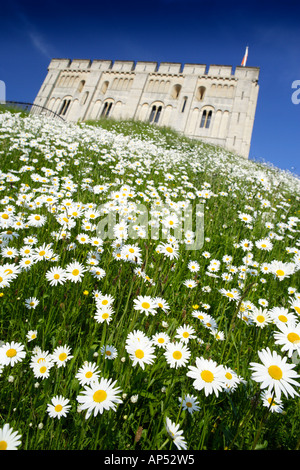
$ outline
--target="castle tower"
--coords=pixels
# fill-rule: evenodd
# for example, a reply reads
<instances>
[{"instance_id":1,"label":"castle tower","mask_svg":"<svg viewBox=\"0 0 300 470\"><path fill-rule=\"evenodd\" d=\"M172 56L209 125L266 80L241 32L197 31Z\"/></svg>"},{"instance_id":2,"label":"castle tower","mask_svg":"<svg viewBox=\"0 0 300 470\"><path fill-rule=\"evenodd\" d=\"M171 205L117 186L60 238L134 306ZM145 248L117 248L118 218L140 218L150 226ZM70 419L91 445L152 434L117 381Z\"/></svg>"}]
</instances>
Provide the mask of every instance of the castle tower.
<instances>
[{"instance_id":1,"label":"castle tower","mask_svg":"<svg viewBox=\"0 0 300 470\"><path fill-rule=\"evenodd\" d=\"M121 61L71 59L52 59L48 67L48 73L34 103L46 107L60 115L67 121L84 121L89 119L96 120L102 117L111 117L115 119L133 119L148 122L161 126L169 126L183 135L221 146L248 159L255 114L259 87L258 83L259 67L238 66L233 73L232 66L216 65L168 63Z\"/></svg>"}]
</instances>

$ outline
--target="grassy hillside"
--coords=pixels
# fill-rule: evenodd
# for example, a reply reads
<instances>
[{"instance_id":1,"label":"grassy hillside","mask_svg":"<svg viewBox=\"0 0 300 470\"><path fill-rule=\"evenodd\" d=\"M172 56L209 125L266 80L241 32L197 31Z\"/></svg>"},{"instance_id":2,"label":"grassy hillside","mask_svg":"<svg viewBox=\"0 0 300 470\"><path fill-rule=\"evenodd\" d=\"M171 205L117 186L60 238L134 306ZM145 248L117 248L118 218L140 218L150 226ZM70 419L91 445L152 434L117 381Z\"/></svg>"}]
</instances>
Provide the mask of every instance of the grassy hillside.
<instances>
[{"instance_id":1,"label":"grassy hillside","mask_svg":"<svg viewBox=\"0 0 300 470\"><path fill-rule=\"evenodd\" d=\"M165 450L278 449L299 449L300 309L299 271L300 267L299 219L300 181L296 176L266 164L245 160L222 149L183 137L171 130L131 121L117 122L111 120L73 124L7 112L0 113L1 264L0 269L0 448L36 449ZM18 433L14 440L7 432L7 428Z\"/></svg>"}]
</instances>

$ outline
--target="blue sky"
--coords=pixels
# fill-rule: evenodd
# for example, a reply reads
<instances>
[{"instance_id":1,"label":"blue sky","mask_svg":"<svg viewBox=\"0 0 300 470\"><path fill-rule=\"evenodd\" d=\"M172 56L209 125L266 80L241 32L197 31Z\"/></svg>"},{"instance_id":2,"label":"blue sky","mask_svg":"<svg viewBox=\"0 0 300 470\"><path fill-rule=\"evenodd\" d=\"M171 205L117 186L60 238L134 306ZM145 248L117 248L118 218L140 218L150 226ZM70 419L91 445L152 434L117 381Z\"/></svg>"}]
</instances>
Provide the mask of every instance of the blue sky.
<instances>
[{"instance_id":1,"label":"blue sky","mask_svg":"<svg viewBox=\"0 0 300 470\"><path fill-rule=\"evenodd\" d=\"M287 169L300 175L300 104L293 104L292 95L296 90L292 89L292 83L300 78L300 4L296 1L275 2L254 0L250 3L239 1L165 0L141 1L97 0L65 1L51 0L35 1L11 0L0 7L1 28L0 33L0 79L6 83L6 100L33 102L47 73L47 66L52 58L75 58L117 60L145 60L149 61L230 65L234 68L240 65L247 45L249 45L248 66L260 67L259 94L250 152L250 158L269 162L280 168Z\"/></svg>"}]
</instances>

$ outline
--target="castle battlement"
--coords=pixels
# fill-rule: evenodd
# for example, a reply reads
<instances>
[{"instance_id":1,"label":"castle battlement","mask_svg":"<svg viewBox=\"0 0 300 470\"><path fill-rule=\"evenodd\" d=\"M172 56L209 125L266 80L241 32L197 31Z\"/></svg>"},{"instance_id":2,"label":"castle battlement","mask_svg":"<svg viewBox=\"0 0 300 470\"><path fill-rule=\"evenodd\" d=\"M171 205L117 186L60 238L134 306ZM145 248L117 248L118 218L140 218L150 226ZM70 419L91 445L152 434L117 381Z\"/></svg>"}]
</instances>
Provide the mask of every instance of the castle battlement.
<instances>
[{"instance_id":1,"label":"castle battlement","mask_svg":"<svg viewBox=\"0 0 300 470\"><path fill-rule=\"evenodd\" d=\"M82 121L104 117L111 117L117 119L133 119L147 121L157 125L168 126L187 136L221 146L248 158L258 93L259 67L236 66L234 70L231 65L212 65L188 63L120 60L111 60L67 59L53 58L48 67L48 73L34 103L48 108L70 121Z\"/></svg>"}]
</instances>

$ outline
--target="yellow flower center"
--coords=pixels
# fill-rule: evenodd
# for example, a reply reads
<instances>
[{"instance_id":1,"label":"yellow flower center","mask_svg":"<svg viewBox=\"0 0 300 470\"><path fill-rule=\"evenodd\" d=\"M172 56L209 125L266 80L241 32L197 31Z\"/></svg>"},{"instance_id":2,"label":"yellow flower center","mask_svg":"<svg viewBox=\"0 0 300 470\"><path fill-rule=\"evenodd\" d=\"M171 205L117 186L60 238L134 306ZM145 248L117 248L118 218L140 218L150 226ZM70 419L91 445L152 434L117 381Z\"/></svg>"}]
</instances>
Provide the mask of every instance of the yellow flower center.
<instances>
[{"instance_id":1,"label":"yellow flower center","mask_svg":"<svg viewBox=\"0 0 300 470\"><path fill-rule=\"evenodd\" d=\"M111 351L108 350L104 353L108 356L110 356L111 355Z\"/></svg>"},{"instance_id":2,"label":"yellow flower center","mask_svg":"<svg viewBox=\"0 0 300 470\"><path fill-rule=\"evenodd\" d=\"M6 353L7 357L15 357L17 353L18 352L14 349L13 348L9 349Z\"/></svg>"},{"instance_id":3,"label":"yellow flower center","mask_svg":"<svg viewBox=\"0 0 300 470\"><path fill-rule=\"evenodd\" d=\"M163 344L164 342L164 338L158 338L158 343Z\"/></svg>"},{"instance_id":4,"label":"yellow flower center","mask_svg":"<svg viewBox=\"0 0 300 470\"><path fill-rule=\"evenodd\" d=\"M0 441L0 450L6 450L7 448L7 442L3 440L4 441Z\"/></svg>"},{"instance_id":5,"label":"yellow flower center","mask_svg":"<svg viewBox=\"0 0 300 470\"><path fill-rule=\"evenodd\" d=\"M107 393L103 390L98 390L94 393L93 398L93 400L98 403L103 402L107 397Z\"/></svg>"},{"instance_id":6,"label":"yellow flower center","mask_svg":"<svg viewBox=\"0 0 300 470\"><path fill-rule=\"evenodd\" d=\"M63 361L67 358L67 354L64 352L59 355L59 360L61 361Z\"/></svg>"},{"instance_id":7,"label":"yellow flower center","mask_svg":"<svg viewBox=\"0 0 300 470\"><path fill-rule=\"evenodd\" d=\"M203 370L200 375L201 375L201 377L205 382L210 383L214 380L214 376L212 372L208 370Z\"/></svg>"},{"instance_id":8,"label":"yellow flower center","mask_svg":"<svg viewBox=\"0 0 300 470\"><path fill-rule=\"evenodd\" d=\"M102 305L107 305L108 304L108 300L104 299L103 301L102 299Z\"/></svg>"},{"instance_id":9,"label":"yellow flower center","mask_svg":"<svg viewBox=\"0 0 300 470\"><path fill-rule=\"evenodd\" d=\"M134 249L132 248L130 248L129 251L130 253L134 253Z\"/></svg>"},{"instance_id":10,"label":"yellow flower center","mask_svg":"<svg viewBox=\"0 0 300 470\"><path fill-rule=\"evenodd\" d=\"M135 355L138 359L142 359L144 357L144 353L141 349L137 349L135 352Z\"/></svg>"},{"instance_id":11,"label":"yellow flower center","mask_svg":"<svg viewBox=\"0 0 300 470\"><path fill-rule=\"evenodd\" d=\"M56 280L60 278L59 274L55 274L54 276L54 280L55 278Z\"/></svg>"},{"instance_id":12,"label":"yellow flower center","mask_svg":"<svg viewBox=\"0 0 300 470\"><path fill-rule=\"evenodd\" d=\"M276 380L280 380L281 379L283 374L282 375L282 371L279 366L273 365L268 368L268 370L269 374L272 378Z\"/></svg>"},{"instance_id":13,"label":"yellow flower center","mask_svg":"<svg viewBox=\"0 0 300 470\"><path fill-rule=\"evenodd\" d=\"M73 277L74 276L78 276L79 272L79 270L78 269L74 269L72 272Z\"/></svg>"},{"instance_id":14,"label":"yellow flower center","mask_svg":"<svg viewBox=\"0 0 300 470\"><path fill-rule=\"evenodd\" d=\"M264 316L260 315L258 315L257 318L256 318L259 323L263 323L265 319Z\"/></svg>"},{"instance_id":15,"label":"yellow flower center","mask_svg":"<svg viewBox=\"0 0 300 470\"><path fill-rule=\"evenodd\" d=\"M142 308L147 309L151 308L150 307L150 304L147 302L143 302L142 304Z\"/></svg>"},{"instance_id":16,"label":"yellow flower center","mask_svg":"<svg viewBox=\"0 0 300 470\"><path fill-rule=\"evenodd\" d=\"M189 333L188 332L184 332L183 335L184 338L188 338L189 337Z\"/></svg>"},{"instance_id":17,"label":"yellow flower center","mask_svg":"<svg viewBox=\"0 0 300 470\"><path fill-rule=\"evenodd\" d=\"M87 371L89 372L86 372L85 377L89 379L90 378L91 378L93 374L91 371Z\"/></svg>"},{"instance_id":18,"label":"yellow flower center","mask_svg":"<svg viewBox=\"0 0 300 470\"><path fill-rule=\"evenodd\" d=\"M109 314L108 313L104 313L102 316L103 319L107 319L109 316Z\"/></svg>"},{"instance_id":19,"label":"yellow flower center","mask_svg":"<svg viewBox=\"0 0 300 470\"><path fill-rule=\"evenodd\" d=\"M3 214L2 217L3 219L7 219L10 217L6 214Z\"/></svg>"},{"instance_id":20,"label":"yellow flower center","mask_svg":"<svg viewBox=\"0 0 300 470\"><path fill-rule=\"evenodd\" d=\"M225 377L229 380L233 379L232 378L232 374L230 372L226 372Z\"/></svg>"},{"instance_id":21,"label":"yellow flower center","mask_svg":"<svg viewBox=\"0 0 300 470\"><path fill-rule=\"evenodd\" d=\"M176 361L177 360L181 359L182 355L181 351L174 351L173 353L173 357Z\"/></svg>"},{"instance_id":22,"label":"yellow flower center","mask_svg":"<svg viewBox=\"0 0 300 470\"><path fill-rule=\"evenodd\" d=\"M44 366L43 365L40 369L40 373L44 374L46 372L47 368Z\"/></svg>"},{"instance_id":23,"label":"yellow flower center","mask_svg":"<svg viewBox=\"0 0 300 470\"><path fill-rule=\"evenodd\" d=\"M167 251L170 253L173 253L173 251L172 247L167 247L166 250Z\"/></svg>"},{"instance_id":24,"label":"yellow flower center","mask_svg":"<svg viewBox=\"0 0 300 470\"><path fill-rule=\"evenodd\" d=\"M285 274L283 270L279 269L276 271L276 275L280 277L280 276L284 276L284 274Z\"/></svg>"},{"instance_id":25,"label":"yellow flower center","mask_svg":"<svg viewBox=\"0 0 300 470\"><path fill-rule=\"evenodd\" d=\"M35 220L40 220L40 216L38 215L36 215L35 218Z\"/></svg>"},{"instance_id":26,"label":"yellow flower center","mask_svg":"<svg viewBox=\"0 0 300 470\"><path fill-rule=\"evenodd\" d=\"M294 344L298 344L300 341L300 336L296 333L292 332L288 334L287 337L290 342Z\"/></svg>"},{"instance_id":27,"label":"yellow flower center","mask_svg":"<svg viewBox=\"0 0 300 470\"><path fill-rule=\"evenodd\" d=\"M55 410L56 412L60 412L63 408L61 404L59 404L55 406Z\"/></svg>"},{"instance_id":28,"label":"yellow flower center","mask_svg":"<svg viewBox=\"0 0 300 470\"><path fill-rule=\"evenodd\" d=\"M39 252L40 257L41 256L44 256L45 255L45 251L43 250Z\"/></svg>"},{"instance_id":29,"label":"yellow flower center","mask_svg":"<svg viewBox=\"0 0 300 470\"><path fill-rule=\"evenodd\" d=\"M279 315L278 318L281 322L287 322L288 320L286 316L284 315Z\"/></svg>"}]
</instances>

